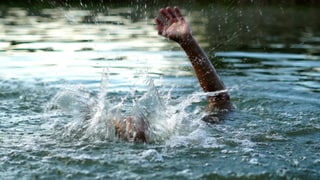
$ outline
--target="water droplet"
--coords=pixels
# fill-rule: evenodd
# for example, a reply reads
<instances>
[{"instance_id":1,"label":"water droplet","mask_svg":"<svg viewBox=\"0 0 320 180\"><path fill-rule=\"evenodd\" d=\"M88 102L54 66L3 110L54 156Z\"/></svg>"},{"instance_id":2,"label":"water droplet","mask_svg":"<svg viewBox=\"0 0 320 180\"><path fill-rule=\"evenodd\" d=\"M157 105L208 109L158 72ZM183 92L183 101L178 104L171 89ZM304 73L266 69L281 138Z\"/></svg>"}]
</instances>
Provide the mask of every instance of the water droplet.
<instances>
[{"instance_id":1,"label":"water droplet","mask_svg":"<svg viewBox=\"0 0 320 180\"><path fill-rule=\"evenodd\" d=\"M251 31L248 25L246 27L247 32L250 32Z\"/></svg>"}]
</instances>

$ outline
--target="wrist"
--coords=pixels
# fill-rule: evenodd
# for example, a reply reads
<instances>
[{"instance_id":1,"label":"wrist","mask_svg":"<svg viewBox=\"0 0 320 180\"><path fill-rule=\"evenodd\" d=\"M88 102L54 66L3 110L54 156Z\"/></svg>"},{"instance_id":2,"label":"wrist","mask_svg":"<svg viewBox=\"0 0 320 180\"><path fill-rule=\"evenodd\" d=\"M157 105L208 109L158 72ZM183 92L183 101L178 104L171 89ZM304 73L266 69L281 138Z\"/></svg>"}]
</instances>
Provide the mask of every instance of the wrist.
<instances>
[{"instance_id":1,"label":"wrist","mask_svg":"<svg viewBox=\"0 0 320 180\"><path fill-rule=\"evenodd\" d=\"M195 40L193 36L191 35L193 34L189 34L187 35L182 39L178 41L178 44L180 44L180 46L184 47L188 46L193 43L194 43Z\"/></svg>"}]
</instances>

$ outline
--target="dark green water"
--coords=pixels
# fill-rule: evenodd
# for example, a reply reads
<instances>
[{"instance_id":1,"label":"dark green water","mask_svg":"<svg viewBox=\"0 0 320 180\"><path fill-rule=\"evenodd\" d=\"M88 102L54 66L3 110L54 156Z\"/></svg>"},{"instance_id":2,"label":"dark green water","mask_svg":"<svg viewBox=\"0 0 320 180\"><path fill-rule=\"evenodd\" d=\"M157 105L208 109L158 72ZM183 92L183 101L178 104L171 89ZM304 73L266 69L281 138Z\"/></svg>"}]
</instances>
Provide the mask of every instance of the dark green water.
<instances>
[{"instance_id":1,"label":"dark green water","mask_svg":"<svg viewBox=\"0 0 320 180\"><path fill-rule=\"evenodd\" d=\"M182 5L183 12L190 23L195 36L211 58L227 87L237 108L234 112L227 115L220 124L207 124L201 120L205 113L206 99L194 75L189 61L177 45L158 36L154 27L153 20L159 7L141 3L124 5L102 5L94 8L86 6L44 7L38 3L33 6L1 6L0 22L0 179L181 179L317 179L320 175L320 89L320 24L318 7L305 6L261 5L242 6L231 3L226 5L208 4L202 6ZM154 143L146 144L124 142L115 138L108 120L119 114L147 115L155 131L150 137ZM88 112L92 115L86 118Z\"/></svg>"}]
</instances>

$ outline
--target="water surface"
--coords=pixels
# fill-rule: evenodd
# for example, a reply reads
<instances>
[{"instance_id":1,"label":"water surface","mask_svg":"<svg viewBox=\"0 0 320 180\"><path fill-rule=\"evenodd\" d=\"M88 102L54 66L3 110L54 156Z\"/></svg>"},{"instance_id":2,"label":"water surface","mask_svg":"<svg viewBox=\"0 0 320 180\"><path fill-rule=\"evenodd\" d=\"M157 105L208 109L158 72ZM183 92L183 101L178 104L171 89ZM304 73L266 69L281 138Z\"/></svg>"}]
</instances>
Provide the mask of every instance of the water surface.
<instances>
[{"instance_id":1,"label":"water surface","mask_svg":"<svg viewBox=\"0 0 320 180\"><path fill-rule=\"evenodd\" d=\"M36 12L29 8L21 7L3 7L0 19L0 120L0 177L6 179L24 178L29 179L65 178L102 179L112 178L119 179L164 179L168 178L177 179L247 178L256 179L285 178L316 179L320 174L320 121L319 107L320 69L319 56L320 48L319 13L317 8L310 7L213 5L204 7L182 7L200 44L204 47L228 88L233 102L237 108L217 124L207 124L201 120L205 115L206 101L188 59L177 45L158 36L154 28L153 19L157 12L158 7L149 8L144 5L133 7L126 5L115 7L105 5L97 9L64 7L39 8ZM148 116L154 130L150 137L153 143L145 144L124 142L114 137L113 129L106 119L119 115Z\"/></svg>"}]
</instances>

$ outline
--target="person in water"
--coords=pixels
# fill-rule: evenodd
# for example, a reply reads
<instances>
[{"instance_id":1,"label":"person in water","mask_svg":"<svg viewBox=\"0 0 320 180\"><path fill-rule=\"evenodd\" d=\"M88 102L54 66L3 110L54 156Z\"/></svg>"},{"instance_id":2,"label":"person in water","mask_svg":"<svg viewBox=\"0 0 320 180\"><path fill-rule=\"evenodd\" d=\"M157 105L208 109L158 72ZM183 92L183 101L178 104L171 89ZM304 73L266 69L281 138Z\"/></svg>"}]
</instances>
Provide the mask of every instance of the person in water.
<instances>
[{"instance_id":1,"label":"person in water","mask_svg":"<svg viewBox=\"0 0 320 180\"><path fill-rule=\"evenodd\" d=\"M195 73L204 92L208 92L208 110L213 111L227 111L233 108L229 95L224 84L217 73L213 65L203 50L199 45L192 34L191 28L189 26L178 7L171 8L170 6L166 8L161 8L159 12L159 16L155 19L156 27L158 34L162 36L178 43L185 52L189 59L194 69ZM148 127L147 121L143 120L138 120L139 124L133 122L133 117L127 117L122 121L115 121L114 125L116 130L116 135L122 138L127 139L133 141L140 141L147 142L146 134ZM213 95L210 94L211 91Z\"/></svg>"}]
</instances>

